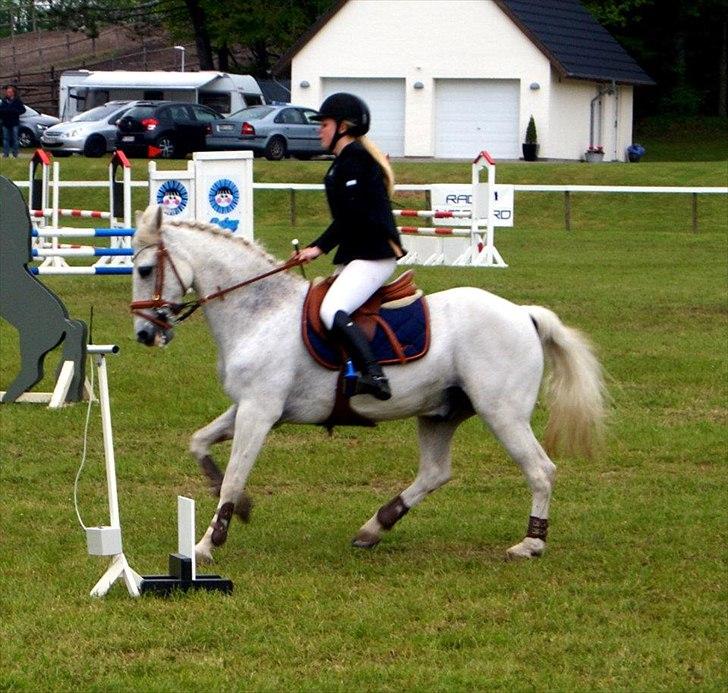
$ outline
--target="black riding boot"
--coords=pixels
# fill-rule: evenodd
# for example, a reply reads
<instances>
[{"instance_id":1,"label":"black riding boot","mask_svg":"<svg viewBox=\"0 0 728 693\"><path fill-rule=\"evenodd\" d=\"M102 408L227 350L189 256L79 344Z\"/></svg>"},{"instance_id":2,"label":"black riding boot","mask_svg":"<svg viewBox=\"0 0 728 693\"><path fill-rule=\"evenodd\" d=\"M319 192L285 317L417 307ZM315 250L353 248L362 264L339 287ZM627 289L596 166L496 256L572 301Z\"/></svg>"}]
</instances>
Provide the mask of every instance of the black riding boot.
<instances>
[{"instance_id":1,"label":"black riding boot","mask_svg":"<svg viewBox=\"0 0 728 693\"><path fill-rule=\"evenodd\" d=\"M332 333L342 344L351 357L354 364L361 374L357 383L356 394L370 394L380 400L387 400L391 398L391 392L388 380L373 355L366 337L354 323L350 315L343 311L339 311L335 314L332 329Z\"/></svg>"}]
</instances>

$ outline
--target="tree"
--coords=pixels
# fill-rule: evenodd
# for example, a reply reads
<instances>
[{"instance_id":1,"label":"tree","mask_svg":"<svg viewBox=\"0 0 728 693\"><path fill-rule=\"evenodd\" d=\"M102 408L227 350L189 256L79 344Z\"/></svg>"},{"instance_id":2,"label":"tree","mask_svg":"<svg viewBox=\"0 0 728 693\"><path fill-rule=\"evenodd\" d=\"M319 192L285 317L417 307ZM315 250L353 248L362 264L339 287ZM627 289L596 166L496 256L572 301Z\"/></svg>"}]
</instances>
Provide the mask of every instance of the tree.
<instances>
[{"instance_id":1,"label":"tree","mask_svg":"<svg viewBox=\"0 0 728 693\"><path fill-rule=\"evenodd\" d=\"M656 87L642 91L639 106L645 112L666 112L688 114L703 113L726 114L726 96L727 24L726 0L584 0L583 4L615 37L657 83Z\"/></svg>"}]
</instances>

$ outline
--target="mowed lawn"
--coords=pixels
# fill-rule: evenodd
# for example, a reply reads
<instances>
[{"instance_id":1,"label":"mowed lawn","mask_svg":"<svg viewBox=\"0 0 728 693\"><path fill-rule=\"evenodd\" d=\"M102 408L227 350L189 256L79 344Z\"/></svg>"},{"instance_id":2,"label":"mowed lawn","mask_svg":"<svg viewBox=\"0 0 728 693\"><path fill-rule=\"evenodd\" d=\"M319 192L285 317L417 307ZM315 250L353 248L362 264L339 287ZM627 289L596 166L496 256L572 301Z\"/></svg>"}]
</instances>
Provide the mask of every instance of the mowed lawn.
<instances>
[{"instance_id":1,"label":"mowed lawn","mask_svg":"<svg viewBox=\"0 0 728 693\"><path fill-rule=\"evenodd\" d=\"M106 560L89 556L73 508L73 481L82 456L85 404L54 411L29 405L0 406L0 689L51 690L663 690L726 689L726 434L728 201L724 195L699 197L699 233L692 232L690 195L572 195L572 231L564 231L562 194L520 193L516 197L516 228L497 230L496 243L509 269L417 268L417 280L428 293L460 285L480 286L518 303L544 304L591 336L607 371L612 399L609 436L604 454L598 460L559 459L547 554L532 562L505 562L505 549L523 537L531 496L519 471L479 420L466 422L455 437L452 481L417 507L372 551L354 550L348 542L363 521L410 482L417 469L415 421L387 423L374 430L340 428L330 437L319 428L285 425L271 433L248 483L255 505L249 526L235 522L213 570L235 581L234 595L194 594L132 600L119 585L101 600L87 594L106 568ZM109 365L124 546L131 565L142 574L166 573L167 555L176 549L176 494L196 498L200 534L216 506L186 449L189 435L229 405L215 377L215 348L200 314L181 326L169 348L153 350L135 344L128 308L129 277L46 277L74 317L87 319L93 305L93 340L122 346ZM498 167L499 182L726 186L727 162L645 162L636 164L504 164ZM290 225L288 192L256 192L256 235L272 253L285 258L294 236L306 243L321 231L328 217L321 193L298 193L296 227ZM93 406L87 466L81 478L79 504L85 524L108 524L99 410ZM394 168L401 182L468 182L469 162L422 163L397 161ZM320 182L327 162L255 162L256 181ZM3 321L0 325L0 385L7 386L18 366L15 332ZM104 179L107 162L73 158L60 162L64 179ZM105 207L104 193L94 190L62 191L62 206ZM27 176L27 160L3 163L0 173L17 180ZM418 196L398 195L395 206L424 206ZM539 405L533 420L538 436L547 414ZM146 162L134 162L134 179L145 178ZM309 273L327 273L328 261L320 260ZM144 206L144 190L135 192L135 208Z\"/></svg>"}]
</instances>

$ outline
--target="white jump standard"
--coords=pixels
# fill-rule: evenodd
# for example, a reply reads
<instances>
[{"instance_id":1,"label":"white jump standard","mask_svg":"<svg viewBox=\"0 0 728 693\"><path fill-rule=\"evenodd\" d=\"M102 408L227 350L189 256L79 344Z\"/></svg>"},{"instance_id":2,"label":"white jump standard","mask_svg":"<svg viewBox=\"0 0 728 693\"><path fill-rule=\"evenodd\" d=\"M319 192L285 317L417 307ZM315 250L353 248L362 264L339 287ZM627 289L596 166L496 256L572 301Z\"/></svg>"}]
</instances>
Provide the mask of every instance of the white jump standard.
<instances>
[{"instance_id":1,"label":"white jump standard","mask_svg":"<svg viewBox=\"0 0 728 693\"><path fill-rule=\"evenodd\" d=\"M107 570L91 590L90 596L103 597L117 581L123 581L130 595L136 597L147 592L165 595L177 589L184 591L198 589L232 592L233 586L232 582L217 575L197 576L194 549L194 500L178 497L178 553L169 555L170 576L142 576L132 569L123 553L118 497L109 390L105 355L118 353L119 349L117 345L88 345L86 352L94 357L99 376L99 399L101 410L103 441L110 521L108 526L85 527L88 551L90 555L111 556L111 562Z\"/></svg>"}]
</instances>

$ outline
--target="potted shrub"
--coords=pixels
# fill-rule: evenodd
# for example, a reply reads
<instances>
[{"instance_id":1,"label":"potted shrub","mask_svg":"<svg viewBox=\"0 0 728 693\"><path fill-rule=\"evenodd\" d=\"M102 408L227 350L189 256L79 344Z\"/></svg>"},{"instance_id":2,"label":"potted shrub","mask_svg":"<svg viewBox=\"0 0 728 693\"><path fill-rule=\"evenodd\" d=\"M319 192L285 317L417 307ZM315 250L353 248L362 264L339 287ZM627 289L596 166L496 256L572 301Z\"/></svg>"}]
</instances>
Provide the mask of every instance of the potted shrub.
<instances>
[{"instance_id":1,"label":"potted shrub","mask_svg":"<svg viewBox=\"0 0 728 693\"><path fill-rule=\"evenodd\" d=\"M537 158L538 145L537 140L537 132L535 122L533 116L531 116L526 130L525 141L522 145L523 159L526 161L535 161Z\"/></svg>"},{"instance_id":2,"label":"potted shrub","mask_svg":"<svg viewBox=\"0 0 728 693\"><path fill-rule=\"evenodd\" d=\"M585 153L585 161L590 162L602 162L604 155L604 150L602 145L590 145Z\"/></svg>"}]
</instances>

